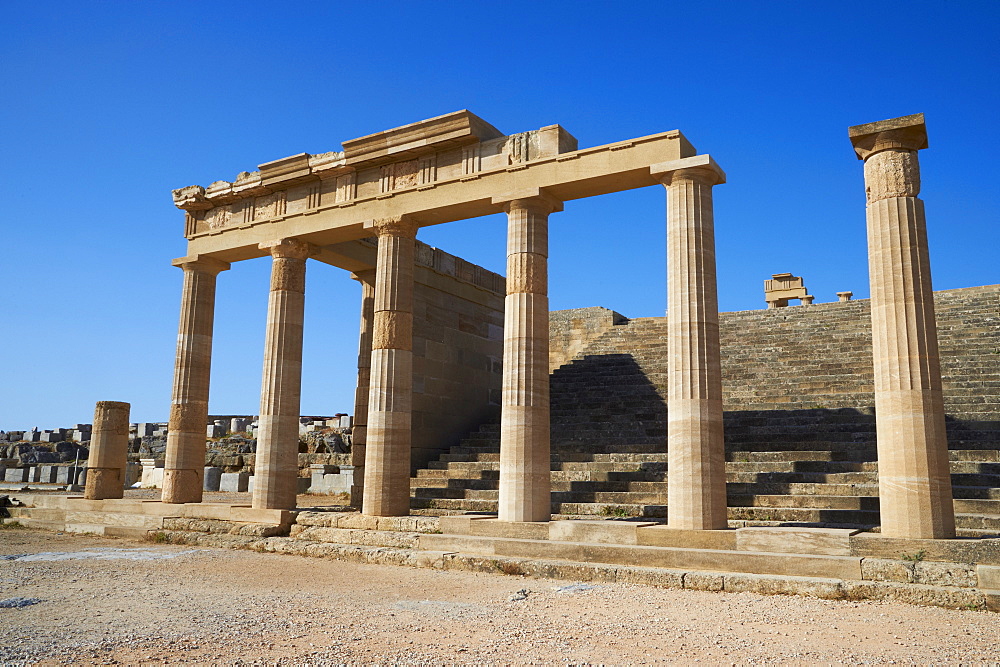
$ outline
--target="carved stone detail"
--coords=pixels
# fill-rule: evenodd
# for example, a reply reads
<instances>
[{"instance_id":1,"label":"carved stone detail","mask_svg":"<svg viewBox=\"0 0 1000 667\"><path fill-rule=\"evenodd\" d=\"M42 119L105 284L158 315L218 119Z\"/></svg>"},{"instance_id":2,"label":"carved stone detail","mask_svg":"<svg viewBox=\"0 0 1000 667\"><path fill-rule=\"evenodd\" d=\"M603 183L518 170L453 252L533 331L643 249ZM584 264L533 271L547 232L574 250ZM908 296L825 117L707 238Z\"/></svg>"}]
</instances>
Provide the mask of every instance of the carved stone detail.
<instances>
[{"instance_id":1,"label":"carved stone detail","mask_svg":"<svg viewBox=\"0 0 1000 667\"><path fill-rule=\"evenodd\" d=\"M867 199L868 203L895 197L917 197L920 191L920 181L919 164L916 151L893 149L871 154L864 163L864 169Z\"/></svg>"},{"instance_id":2,"label":"carved stone detail","mask_svg":"<svg viewBox=\"0 0 1000 667\"><path fill-rule=\"evenodd\" d=\"M286 211L286 193L282 191L258 197L255 202L253 220L260 220L284 215Z\"/></svg>"},{"instance_id":3,"label":"carved stone detail","mask_svg":"<svg viewBox=\"0 0 1000 667\"><path fill-rule=\"evenodd\" d=\"M437 179L437 156L436 154L425 157L419 159L419 185L433 184Z\"/></svg>"},{"instance_id":4,"label":"carved stone detail","mask_svg":"<svg viewBox=\"0 0 1000 667\"><path fill-rule=\"evenodd\" d=\"M273 257L278 258L305 259L315 253L316 248L309 243L293 238L287 238L259 244L259 248L263 250L268 250Z\"/></svg>"},{"instance_id":5,"label":"carved stone detail","mask_svg":"<svg viewBox=\"0 0 1000 667\"><path fill-rule=\"evenodd\" d=\"M374 321L372 343L372 349L389 349L412 350L412 338L413 318L412 313L403 311L375 311L374 316Z\"/></svg>"},{"instance_id":6,"label":"carved stone detail","mask_svg":"<svg viewBox=\"0 0 1000 667\"><path fill-rule=\"evenodd\" d=\"M463 175L471 175L477 173L481 170L481 144L474 144L463 149L463 157L462 161L463 169Z\"/></svg>"},{"instance_id":7,"label":"carved stone detail","mask_svg":"<svg viewBox=\"0 0 1000 667\"><path fill-rule=\"evenodd\" d=\"M410 218L406 216L397 217L387 218L372 221L371 226L379 237L387 236L415 238L419 226Z\"/></svg>"},{"instance_id":8,"label":"carved stone detail","mask_svg":"<svg viewBox=\"0 0 1000 667\"><path fill-rule=\"evenodd\" d=\"M206 212L205 219L207 223L208 229L212 230L224 228L229 225L232 217L232 209L228 204L222 206L218 206Z\"/></svg>"},{"instance_id":9,"label":"carved stone detail","mask_svg":"<svg viewBox=\"0 0 1000 667\"><path fill-rule=\"evenodd\" d=\"M356 198L357 187L356 182L357 176L357 172L352 172L345 175L338 177L336 183L336 190L335 203L342 203L350 201Z\"/></svg>"}]
</instances>

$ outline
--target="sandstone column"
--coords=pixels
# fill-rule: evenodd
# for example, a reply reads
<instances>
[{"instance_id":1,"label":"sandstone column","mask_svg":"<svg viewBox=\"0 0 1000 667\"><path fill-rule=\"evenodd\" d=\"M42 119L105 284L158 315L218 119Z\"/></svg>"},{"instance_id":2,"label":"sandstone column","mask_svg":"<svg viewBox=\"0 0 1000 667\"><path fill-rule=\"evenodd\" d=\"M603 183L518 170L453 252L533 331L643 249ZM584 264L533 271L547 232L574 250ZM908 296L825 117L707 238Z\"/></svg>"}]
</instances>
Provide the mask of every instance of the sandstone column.
<instances>
[{"instance_id":1,"label":"sandstone column","mask_svg":"<svg viewBox=\"0 0 1000 667\"><path fill-rule=\"evenodd\" d=\"M87 469L87 475L84 494L84 498L96 500L118 498L123 498L125 470L127 459L130 404L125 402L101 401L96 404Z\"/></svg>"},{"instance_id":2,"label":"sandstone column","mask_svg":"<svg viewBox=\"0 0 1000 667\"><path fill-rule=\"evenodd\" d=\"M505 197L494 197L493 203L503 205L508 217L507 266L504 330L500 457L499 519L503 521L550 521L551 515L550 409L549 400L549 310L547 292L548 219L550 213L562 210L562 203L536 191Z\"/></svg>"},{"instance_id":3,"label":"sandstone column","mask_svg":"<svg viewBox=\"0 0 1000 667\"><path fill-rule=\"evenodd\" d=\"M260 244L260 248L269 250L272 257L272 269L267 321L254 483L251 506L256 509L294 509L296 505L298 468L297 464L299 429L304 304L306 260L313 250L312 246L296 239L288 238Z\"/></svg>"},{"instance_id":4,"label":"sandstone column","mask_svg":"<svg viewBox=\"0 0 1000 667\"><path fill-rule=\"evenodd\" d=\"M944 538L956 536L933 298L923 202L918 197L920 184L917 150L928 147L923 114L851 127L848 132L859 159L863 159L866 189L878 452L881 531L885 536L911 538Z\"/></svg>"},{"instance_id":5,"label":"sandstone column","mask_svg":"<svg viewBox=\"0 0 1000 667\"><path fill-rule=\"evenodd\" d=\"M363 514L382 516L409 515L411 442L413 283L416 223L406 217L376 220L367 224L378 236L378 247L374 297L370 371L370 383L366 437Z\"/></svg>"},{"instance_id":6,"label":"sandstone column","mask_svg":"<svg viewBox=\"0 0 1000 667\"><path fill-rule=\"evenodd\" d=\"M369 401L375 292L375 269L352 273L352 277L362 285L362 298L358 361L358 374L351 442L351 461L354 468L351 495L351 506L361 508L363 498L364 468L365 463Z\"/></svg>"},{"instance_id":7,"label":"sandstone column","mask_svg":"<svg viewBox=\"0 0 1000 667\"><path fill-rule=\"evenodd\" d=\"M683 529L722 529L727 527L727 508L720 352L712 187L725 182L725 174L708 155L701 155L651 166L651 173L667 188L668 378L668 527Z\"/></svg>"},{"instance_id":8,"label":"sandstone column","mask_svg":"<svg viewBox=\"0 0 1000 667\"><path fill-rule=\"evenodd\" d=\"M228 263L208 257L197 257L193 260L183 259L174 263L184 271L181 311L176 354L171 409L169 419L166 456L161 501L167 503L194 503L202 501L205 453L216 285L217 273L230 268Z\"/></svg>"}]
</instances>

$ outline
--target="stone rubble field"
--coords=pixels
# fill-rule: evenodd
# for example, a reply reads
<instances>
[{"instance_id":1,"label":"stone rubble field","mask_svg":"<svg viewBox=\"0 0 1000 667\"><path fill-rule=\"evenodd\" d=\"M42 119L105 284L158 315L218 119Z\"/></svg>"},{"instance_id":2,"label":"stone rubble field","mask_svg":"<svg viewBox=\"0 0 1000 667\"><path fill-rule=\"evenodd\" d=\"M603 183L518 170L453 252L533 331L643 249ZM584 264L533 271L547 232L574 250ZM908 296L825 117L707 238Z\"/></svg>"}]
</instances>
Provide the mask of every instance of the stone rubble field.
<instances>
[{"instance_id":1,"label":"stone rubble field","mask_svg":"<svg viewBox=\"0 0 1000 667\"><path fill-rule=\"evenodd\" d=\"M988 612L960 611L883 602L844 602L795 597L675 590L620 584L583 584L510 576L366 565L275 554L162 545L96 537L11 529L0 532L0 664L342 664L632 664L655 663L766 664L971 663L1000 661L1000 616Z\"/></svg>"}]
</instances>

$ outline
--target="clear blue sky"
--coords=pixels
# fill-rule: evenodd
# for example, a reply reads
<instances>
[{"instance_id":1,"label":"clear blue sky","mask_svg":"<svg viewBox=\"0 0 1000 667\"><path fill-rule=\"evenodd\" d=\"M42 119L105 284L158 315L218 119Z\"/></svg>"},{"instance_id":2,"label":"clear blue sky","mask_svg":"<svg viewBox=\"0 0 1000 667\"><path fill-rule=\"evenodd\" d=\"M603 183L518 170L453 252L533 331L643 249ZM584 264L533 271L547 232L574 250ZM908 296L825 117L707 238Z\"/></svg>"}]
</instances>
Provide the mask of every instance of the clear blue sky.
<instances>
[{"instance_id":1,"label":"clear blue sky","mask_svg":"<svg viewBox=\"0 0 1000 667\"><path fill-rule=\"evenodd\" d=\"M586 147L677 128L726 170L730 182L715 189L720 305L724 311L762 308L762 281L778 271L801 274L818 302L833 301L838 290L868 296L862 169L847 139L847 126L924 111L931 145L921 156L935 289L1000 283L998 199L1000 2L659 2L5 2L0 99L0 226L3 230L0 429L46 428L90 421L95 400L129 400L134 422L167 419L182 274L169 261L184 254L183 217L171 204L171 189L223 179L286 155L339 150L341 141L467 107L508 134L560 123ZM631 316L661 315L665 309L664 193L660 187L572 202L551 221L550 293L552 309L601 305ZM302 413L352 412L360 289L343 270L309 263ZM219 279L211 410L216 413L255 413L258 408L269 263L262 259L237 264ZM501 216L423 229L420 239L503 273L505 225Z\"/></svg>"}]
</instances>

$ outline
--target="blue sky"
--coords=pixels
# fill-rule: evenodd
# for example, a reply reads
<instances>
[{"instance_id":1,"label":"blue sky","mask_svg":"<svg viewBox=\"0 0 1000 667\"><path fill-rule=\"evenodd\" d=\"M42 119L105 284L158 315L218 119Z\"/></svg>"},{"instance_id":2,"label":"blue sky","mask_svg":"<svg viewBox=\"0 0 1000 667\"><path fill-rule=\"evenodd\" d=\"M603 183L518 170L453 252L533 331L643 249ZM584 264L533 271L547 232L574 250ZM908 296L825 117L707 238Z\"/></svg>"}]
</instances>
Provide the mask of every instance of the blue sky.
<instances>
[{"instance_id":1,"label":"blue sky","mask_svg":"<svg viewBox=\"0 0 1000 667\"><path fill-rule=\"evenodd\" d=\"M723 311L762 308L762 281L778 271L801 274L817 302L833 301L838 290L868 296L862 169L847 139L847 126L924 111L931 145L921 156L935 289L1000 283L998 204L1000 3L994 2L703 2L396 2L362 3L164 2L6 3L0 55L0 176L4 326L0 330L0 429L46 428L90 421L95 400L129 400L134 422L167 419L181 280L169 260L185 254L182 214L171 203L171 189L223 179L286 155L339 150L341 141L467 107L508 134L560 123L586 147L677 128L724 167L730 182L715 189L720 305ZM664 192L649 189L571 202L551 220L550 291L552 309L601 305L633 317L661 315L665 309ZM302 413L353 412L360 289L343 270L309 263ZM214 413L255 413L258 408L269 263L261 259L238 264L219 278L211 409ZM502 273L506 222L493 216L421 230L420 239Z\"/></svg>"}]
</instances>

